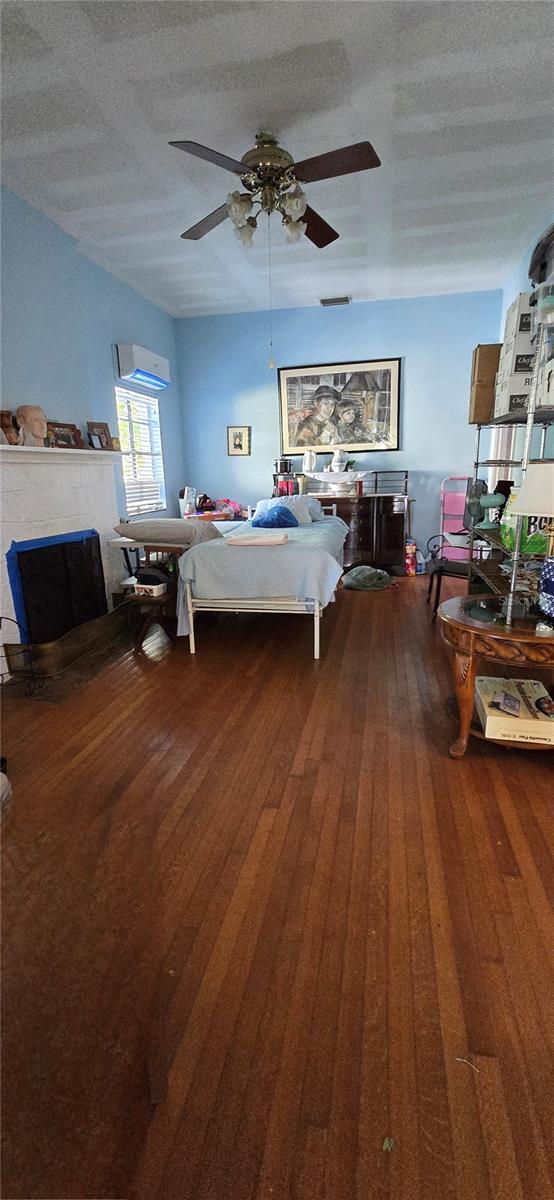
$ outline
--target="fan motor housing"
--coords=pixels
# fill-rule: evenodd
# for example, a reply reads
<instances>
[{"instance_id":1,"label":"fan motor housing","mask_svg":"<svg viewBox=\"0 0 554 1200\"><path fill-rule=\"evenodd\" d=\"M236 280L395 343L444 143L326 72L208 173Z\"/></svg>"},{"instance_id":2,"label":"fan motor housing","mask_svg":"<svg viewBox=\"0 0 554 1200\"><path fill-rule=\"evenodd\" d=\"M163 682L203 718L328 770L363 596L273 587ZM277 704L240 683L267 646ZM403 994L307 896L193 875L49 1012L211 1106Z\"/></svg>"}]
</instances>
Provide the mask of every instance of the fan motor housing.
<instances>
[{"instance_id":1,"label":"fan motor housing","mask_svg":"<svg viewBox=\"0 0 554 1200\"><path fill-rule=\"evenodd\" d=\"M292 156L278 145L276 138L272 135L261 131L256 136L256 146L247 152L241 159L248 171L255 173L262 182L277 179L285 172L291 169L295 163Z\"/></svg>"}]
</instances>

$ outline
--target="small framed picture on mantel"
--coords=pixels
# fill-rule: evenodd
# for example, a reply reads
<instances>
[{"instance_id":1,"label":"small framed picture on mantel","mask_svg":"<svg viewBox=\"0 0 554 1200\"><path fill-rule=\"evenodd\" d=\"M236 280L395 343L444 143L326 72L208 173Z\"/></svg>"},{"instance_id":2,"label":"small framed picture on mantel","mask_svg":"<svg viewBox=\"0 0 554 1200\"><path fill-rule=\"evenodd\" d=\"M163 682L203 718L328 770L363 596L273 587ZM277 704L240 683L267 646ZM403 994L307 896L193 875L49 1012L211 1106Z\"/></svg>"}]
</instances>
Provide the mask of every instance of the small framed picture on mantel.
<instances>
[{"instance_id":1,"label":"small framed picture on mantel","mask_svg":"<svg viewBox=\"0 0 554 1200\"><path fill-rule=\"evenodd\" d=\"M47 444L50 448L63 449L86 449L81 431L75 424L63 422L47 421Z\"/></svg>"},{"instance_id":2,"label":"small framed picture on mantel","mask_svg":"<svg viewBox=\"0 0 554 1200\"><path fill-rule=\"evenodd\" d=\"M89 422L87 424L88 436L90 444L94 449L105 450L113 450L114 448L112 439L108 424L104 422Z\"/></svg>"},{"instance_id":3,"label":"small framed picture on mantel","mask_svg":"<svg viewBox=\"0 0 554 1200\"><path fill-rule=\"evenodd\" d=\"M249 456L251 453L251 426L231 426L227 428L227 454L230 456Z\"/></svg>"}]
</instances>

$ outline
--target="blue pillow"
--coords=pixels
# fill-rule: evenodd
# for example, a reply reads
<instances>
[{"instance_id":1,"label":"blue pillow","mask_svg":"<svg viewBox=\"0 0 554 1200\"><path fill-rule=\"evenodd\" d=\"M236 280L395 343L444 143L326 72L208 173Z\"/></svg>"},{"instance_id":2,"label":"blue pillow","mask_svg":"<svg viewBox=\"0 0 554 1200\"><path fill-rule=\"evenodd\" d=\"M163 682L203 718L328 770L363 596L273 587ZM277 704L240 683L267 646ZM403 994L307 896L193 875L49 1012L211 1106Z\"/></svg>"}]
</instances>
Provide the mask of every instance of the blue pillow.
<instances>
[{"instance_id":1,"label":"blue pillow","mask_svg":"<svg viewBox=\"0 0 554 1200\"><path fill-rule=\"evenodd\" d=\"M276 505L265 513L256 517L252 521L252 526L258 528L274 528L297 527L299 523L295 514L288 508L284 506Z\"/></svg>"},{"instance_id":2,"label":"blue pillow","mask_svg":"<svg viewBox=\"0 0 554 1200\"><path fill-rule=\"evenodd\" d=\"M299 525L309 525L312 521L309 504L309 496L297 494L292 496L286 496L274 497L258 501L254 515L257 518L265 515L268 511L277 506L286 508L292 511L297 518Z\"/></svg>"}]
</instances>

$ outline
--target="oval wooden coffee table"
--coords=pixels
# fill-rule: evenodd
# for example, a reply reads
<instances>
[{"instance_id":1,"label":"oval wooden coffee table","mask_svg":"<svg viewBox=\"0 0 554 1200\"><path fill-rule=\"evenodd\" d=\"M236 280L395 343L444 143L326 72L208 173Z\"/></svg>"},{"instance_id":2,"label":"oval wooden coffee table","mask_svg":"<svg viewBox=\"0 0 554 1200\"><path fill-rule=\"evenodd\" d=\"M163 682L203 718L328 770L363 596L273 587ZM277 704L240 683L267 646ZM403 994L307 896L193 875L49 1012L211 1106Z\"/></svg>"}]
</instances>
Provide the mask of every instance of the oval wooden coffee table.
<instances>
[{"instance_id":1,"label":"oval wooden coffee table","mask_svg":"<svg viewBox=\"0 0 554 1200\"><path fill-rule=\"evenodd\" d=\"M460 758L465 752L470 733L484 736L478 727L472 727L474 703L474 687L477 658L509 666L535 666L545 669L551 674L554 670L554 633L537 634L537 618L516 619L509 629L500 621L502 597L473 595L446 600L438 610L443 640L454 650L454 682L459 722L459 734L449 751L451 757ZM530 748L528 743L503 741L498 743L505 746ZM553 749L545 745L539 749Z\"/></svg>"}]
</instances>

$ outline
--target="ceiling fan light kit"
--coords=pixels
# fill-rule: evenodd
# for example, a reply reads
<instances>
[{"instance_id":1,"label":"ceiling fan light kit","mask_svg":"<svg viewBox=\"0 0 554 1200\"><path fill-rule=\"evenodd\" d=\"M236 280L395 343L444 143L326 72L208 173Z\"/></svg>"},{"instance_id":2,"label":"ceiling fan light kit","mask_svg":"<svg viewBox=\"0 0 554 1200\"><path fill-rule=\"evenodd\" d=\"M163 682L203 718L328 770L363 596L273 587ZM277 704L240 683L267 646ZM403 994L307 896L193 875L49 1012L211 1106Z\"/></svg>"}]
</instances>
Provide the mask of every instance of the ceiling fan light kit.
<instances>
[{"instance_id":1,"label":"ceiling fan light kit","mask_svg":"<svg viewBox=\"0 0 554 1200\"><path fill-rule=\"evenodd\" d=\"M339 237L338 233L308 205L306 195L299 184L375 168L381 163L370 142L363 142L296 163L290 154L280 146L272 134L261 130L256 136L256 145L239 161L195 142L185 141L169 142L172 146L217 165L240 176L244 192L235 191L227 195L227 202L181 235L185 239L198 240L229 217L241 242L248 245L252 240L259 212L281 214L287 241L294 244L305 234L318 248L323 248ZM253 215L254 204L259 206L258 213Z\"/></svg>"},{"instance_id":2,"label":"ceiling fan light kit","mask_svg":"<svg viewBox=\"0 0 554 1200\"><path fill-rule=\"evenodd\" d=\"M300 219L305 213L307 206L306 195L290 173L292 169L286 161L291 158L275 144L276 155L273 163L267 158L259 167L265 177L270 170L283 170L283 176L274 179L269 177L262 184L259 174L253 173L243 177L242 183L250 190L242 194L237 190L227 194L227 211L239 240L245 244L251 244L259 212L271 213L276 212L281 214L287 241L291 243L298 242L307 229L307 224ZM260 153L266 153L269 135L260 133L257 139L265 139L258 142ZM251 215L255 203L259 206L257 216ZM244 157L251 160L254 151Z\"/></svg>"},{"instance_id":3,"label":"ceiling fan light kit","mask_svg":"<svg viewBox=\"0 0 554 1200\"><path fill-rule=\"evenodd\" d=\"M295 243L299 241L302 235L306 233L307 227L307 223L299 220L287 220L283 218L287 243Z\"/></svg>"},{"instance_id":4,"label":"ceiling fan light kit","mask_svg":"<svg viewBox=\"0 0 554 1200\"><path fill-rule=\"evenodd\" d=\"M253 205L250 195L242 195L238 190L227 194L227 209L229 217L236 228L245 226L251 213Z\"/></svg>"}]
</instances>

